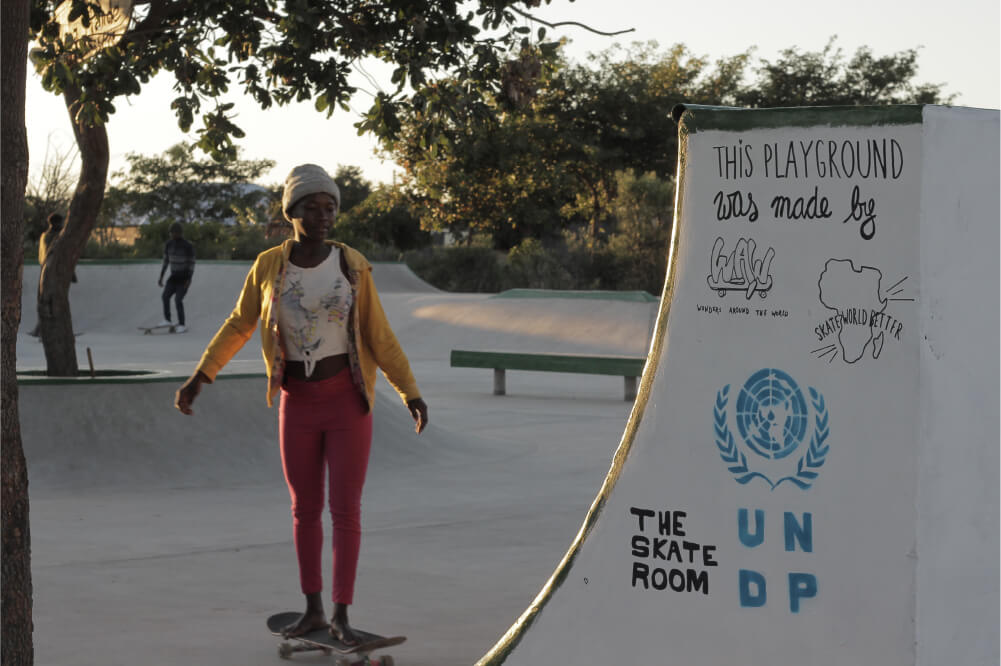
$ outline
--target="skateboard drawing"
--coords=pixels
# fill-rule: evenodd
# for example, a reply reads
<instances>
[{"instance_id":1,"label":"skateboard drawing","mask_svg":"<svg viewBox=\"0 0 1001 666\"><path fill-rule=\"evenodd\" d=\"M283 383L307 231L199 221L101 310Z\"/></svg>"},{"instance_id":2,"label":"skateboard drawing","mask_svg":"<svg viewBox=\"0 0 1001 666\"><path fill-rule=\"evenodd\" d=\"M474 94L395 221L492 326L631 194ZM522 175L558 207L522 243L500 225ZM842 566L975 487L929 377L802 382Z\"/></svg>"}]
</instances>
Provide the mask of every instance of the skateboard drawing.
<instances>
[{"instance_id":1,"label":"skateboard drawing","mask_svg":"<svg viewBox=\"0 0 1001 666\"><path fill-rule=\"evenodd\" d=\"M278 654L283 659L290 659L293 654L299 652L321 651L327 655L337 654L336 662L338 666L394 666L394 659L388 655L377 657L371 656L374 651L403 643L407 638L402 636L386 637L355 629L355 633L360 642L356 645L350 646L331 636L327 628L318 629L301 636L287 637L282 633L282 629L298 620L302 613L295 612L284 612L270 616L267 620L267 626L272 634L286 639L278 646Z\"/></svg>"},{"instance_id":2,"label":"skateboard drawing","mask_svg":"<svg viewBox=\"0 0 1001 666\"><path fill-rule=\"evenodd\" d=\"M753 239L740 238L735 247L728 255L725 251L725 243L723 237L717 237L713 247L710 259L711 272L707 277L708 286L721 297L725 297L728 291L743 291L748 301L756 292L761 299L767 296L773 285L770 268L775 256L774 248L769 247L762 258L757 258L757 245Z\"/></svg>"}]
</instances>

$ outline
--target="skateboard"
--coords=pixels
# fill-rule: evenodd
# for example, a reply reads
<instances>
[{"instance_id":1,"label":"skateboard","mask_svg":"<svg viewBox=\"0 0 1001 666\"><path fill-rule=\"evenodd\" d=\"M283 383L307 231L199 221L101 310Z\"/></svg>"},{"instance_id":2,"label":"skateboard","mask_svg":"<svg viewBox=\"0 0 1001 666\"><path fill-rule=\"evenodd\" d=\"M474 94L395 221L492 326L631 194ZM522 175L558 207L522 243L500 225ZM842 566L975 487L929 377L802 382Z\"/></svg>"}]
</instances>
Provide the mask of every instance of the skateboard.
<instances>
[{"instance_id":1,"label":"skateboard","mask_svg":"<svg viewBox=\"0 0 1001 666\"><path fill-rule=\"evenodd\" d=\"M394 666L394 659L388 655L377 657L370 656L374 651L403 643L407 638L402 636L386 637L355 629L354 632L360 641L358 645L348 646L330 635L327 628L318 629L298 637L285 637L282 633L282 629L298 620L302 613L295 612L284 612L270 616L266 622L271 634L287 639L278 646L278 654L283 659L290 659L295 652L321 651L327 655L337 654L336 662L338 666L353 666L357 665L376 666Z\"/></svg>"},{"instance_id":2,"label":"skateboard","mask_svg":"<svg viewBox=\"0 0 1001 666\"><path fill-rule=\"evenodd\" d=\"M172 324L168 325L146 326L139 326L138 329L143 331L145 335L150 335L157 331L166 330L171 334L175 333L177 325Z\"/></svg>"}]
</instances>

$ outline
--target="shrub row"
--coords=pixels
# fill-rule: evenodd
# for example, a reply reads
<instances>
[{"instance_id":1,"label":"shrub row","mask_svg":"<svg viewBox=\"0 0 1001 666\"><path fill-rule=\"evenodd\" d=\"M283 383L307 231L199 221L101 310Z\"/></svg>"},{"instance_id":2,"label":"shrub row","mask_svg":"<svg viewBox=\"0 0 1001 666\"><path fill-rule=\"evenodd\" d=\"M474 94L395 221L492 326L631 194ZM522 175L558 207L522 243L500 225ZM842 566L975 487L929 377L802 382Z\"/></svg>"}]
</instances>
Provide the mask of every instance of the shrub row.
<instances>
[{"instance_id":1,"label":"shrub row","mask_svg":"<svg viewBox=\"0 0 1001 666\"><path fill-rule=\"evenodd\" d=\"M591 249L580 243L569 243L546 248L536 239L527 239L506 254L487 247L465 246L429 248L406 253L403 260L421 278L439 289L455 292L496 292L516 288L575 290L644 290L656 296L660 295L666 271L667 246L643 248L610 242Z\"/></svg>"},{"instance_id":2,"label":"shrub row","mask_svg":"<svg viewBox=\"0 0 1001 666\"><path fill-rule=\"evenodd\" d=\"M427 247L405 252L356 236L344 239L374 261L404 261L423 280L444 291L494 293L513 288L576 290L644 290L654 295L660 295L666 269L667 247L663 237L627 241L625 236L614 236L594 246L568 234L562 241L546 245L535 239L527 239L506 253L477 244L446 247ZM263 225L228 226L213 222L185 225L185 237L195 245L198 260L252 260L261 252L284 240L284 233L267 237ZM155 222L143 226L134 246L90 241L83 257L93 259L160 258L168 235L168 222ZM26 247L26 256L33 256L32 249Z\"/></svg>"}]
</instances>

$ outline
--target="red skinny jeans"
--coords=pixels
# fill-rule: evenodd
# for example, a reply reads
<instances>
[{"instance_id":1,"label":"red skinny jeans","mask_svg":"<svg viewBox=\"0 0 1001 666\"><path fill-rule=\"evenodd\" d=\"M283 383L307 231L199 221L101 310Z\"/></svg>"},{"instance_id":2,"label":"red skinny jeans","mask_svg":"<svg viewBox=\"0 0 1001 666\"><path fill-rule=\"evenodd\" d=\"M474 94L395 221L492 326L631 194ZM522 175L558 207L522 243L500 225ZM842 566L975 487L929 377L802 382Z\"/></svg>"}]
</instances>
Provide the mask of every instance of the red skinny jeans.
<instances>
[{"instance_id":1,"label":"red skinny jeans","mask_svg":"<svg viewBox=\"0 0 1001 666\"><path fill-rule=\"evenodd\" d=\"M280 444L284 471L291 498L294 538L300 574L301 589L304 594L320 592L323 588L321 571L323 540L322 516L325 472L329 473L330 496L329 500L333 530L333 603L352 604L361 539L360 516L362 491L367 471L372 435L372 418L364 398L353 384L350 371L345 368L331 379L309 382L287 378L281 393L279 416Z\"/></svg>"}]
</instances>

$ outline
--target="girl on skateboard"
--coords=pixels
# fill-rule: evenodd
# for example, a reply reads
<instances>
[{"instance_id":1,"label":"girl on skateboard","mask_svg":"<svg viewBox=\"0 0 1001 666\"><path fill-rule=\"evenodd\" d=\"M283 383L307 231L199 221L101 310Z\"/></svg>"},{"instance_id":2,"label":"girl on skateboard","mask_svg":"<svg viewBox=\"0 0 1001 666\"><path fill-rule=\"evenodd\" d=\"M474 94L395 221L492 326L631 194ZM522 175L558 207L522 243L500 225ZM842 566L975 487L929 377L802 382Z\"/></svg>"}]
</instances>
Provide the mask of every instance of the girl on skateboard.
<instances>
[{"instance_id":1,"label":"girl on skateboard","mask_svg":"<svg viewBox=\"0 0 1001 666\"><path fill-rule=\"evenodd\" d=\"M321 567L323 536L321 520L324 497L324 471L330 472L330 507L333 523L333 615L329 623L331 635L349 645L358 643L348 621L347 607L352 603L360 544L360 503L370 451L376 371L379 367L407 406L420 434L428 423L427 407L419 392L412 371L384 313L371 274L372 267L360 253L342 243L326 240L340 206L340 192L332 178L319 166L308 164L293 168L284 183L282 210L294 229L294 238L260 254L249 272L235 308L209 344L193 374L176 392L175 405L183 414L192 414L192 404L204 384L211 384L222 368L252 336L258 320L268 375L267 405L280 395L279 438L284 471L291 498L294 539L306 609L298 621L285 628L290 637L328 626L323 606Z\"/></svg>"}]
</instances>

